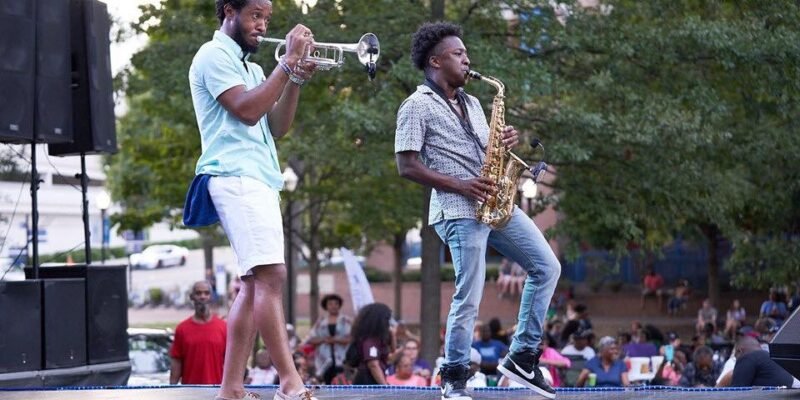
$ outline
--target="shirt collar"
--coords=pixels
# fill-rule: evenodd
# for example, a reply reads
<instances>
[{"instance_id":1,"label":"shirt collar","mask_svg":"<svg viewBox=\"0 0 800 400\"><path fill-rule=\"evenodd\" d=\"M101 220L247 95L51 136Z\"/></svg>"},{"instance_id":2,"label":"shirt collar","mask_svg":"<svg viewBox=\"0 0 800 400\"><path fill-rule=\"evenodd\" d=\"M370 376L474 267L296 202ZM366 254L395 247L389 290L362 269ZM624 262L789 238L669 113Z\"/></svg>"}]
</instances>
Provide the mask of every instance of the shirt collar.
<instances>
[{"instance_id":1,"label":"shirt collar","mask_svg":"<svg viewBox=\"0 0 800 400\"><path fill-rule=\"evenodd\" d=\"M231 37L217 29L214 33L213 39L218 41L222 43L225 49L226 49L239 60L246 61L248 60L251 54L249 53L245 53L239 44L234 41Z\"/></svg>"}]
</instances>

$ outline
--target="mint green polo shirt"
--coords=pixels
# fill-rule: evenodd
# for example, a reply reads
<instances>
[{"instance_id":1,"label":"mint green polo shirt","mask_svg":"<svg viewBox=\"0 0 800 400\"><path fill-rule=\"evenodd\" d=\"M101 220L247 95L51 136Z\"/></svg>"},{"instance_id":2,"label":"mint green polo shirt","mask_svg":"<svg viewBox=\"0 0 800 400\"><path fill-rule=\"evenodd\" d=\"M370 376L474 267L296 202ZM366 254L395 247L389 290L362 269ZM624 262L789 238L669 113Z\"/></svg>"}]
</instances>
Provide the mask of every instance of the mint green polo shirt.
<instances>
[{"instance_id":1,"label":"mint green polo shirt","mask_svg":"<svg viewBox=\"0 0 800 400\"><path fill-rule=\"evenodd\" d=\"M216 31L212 40L202 45L194 57L189 72L192 100L201 137L202 153L196 165L196 174L206 174L218 176L246 176L259 180L275 190L281 190L283 186L283 179L273 138L270 131L266 115L253 126L249 126L230 113L215 99L230 88L243 85L250 91L266 79L262 68L258 65L248 61L241 47L230 37L220 31Z\"/></svg>"}]
</instances>

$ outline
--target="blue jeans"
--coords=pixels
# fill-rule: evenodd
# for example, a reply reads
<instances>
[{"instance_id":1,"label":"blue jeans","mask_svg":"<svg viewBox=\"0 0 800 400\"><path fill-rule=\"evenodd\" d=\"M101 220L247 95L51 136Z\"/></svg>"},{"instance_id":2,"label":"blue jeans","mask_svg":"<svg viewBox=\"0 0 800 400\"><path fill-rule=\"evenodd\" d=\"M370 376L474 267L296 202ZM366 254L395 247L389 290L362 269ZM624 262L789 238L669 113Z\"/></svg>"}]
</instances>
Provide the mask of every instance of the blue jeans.
<instances>
[{"instance_id":1,"label":"blue jeans","mask_svg":"<svg viewBox=\"0 0 800 400\"><path fill-rule=\"evenodd\" d=\"M531 219L520 208L516 208L507 226L497 230L470 218L447 220L436 223L434 227L440 237L448 244L453 260L456 278L455 289L447 322L445 341L445 366L449 367L469 365L474 326L483 292L486 272L486 251L488 245L519 264L527 273L521 298L516 331L510 347L510 352L521 352L538 349L543 331L543 322L561 271L561 266L547 241Z\"/></svg>"}]
</instances>

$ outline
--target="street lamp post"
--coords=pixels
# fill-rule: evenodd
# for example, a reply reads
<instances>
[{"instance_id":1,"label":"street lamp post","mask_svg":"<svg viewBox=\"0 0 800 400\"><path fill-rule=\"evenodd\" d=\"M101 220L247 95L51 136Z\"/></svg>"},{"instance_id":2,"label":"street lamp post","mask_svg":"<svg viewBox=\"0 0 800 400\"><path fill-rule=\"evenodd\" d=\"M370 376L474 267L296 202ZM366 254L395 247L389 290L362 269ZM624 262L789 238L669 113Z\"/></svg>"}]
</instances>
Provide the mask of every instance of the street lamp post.
<instances>
[{"instance_id":1,"label":"street lamp post","mask_svg":"<svg viewBox=\"0 0 800 400\"><path fill-rule=\"evenodd\" d=\"M101 264L105 264L106 254L106 248L109 238L109 234L106 219L106 212L109 207L111 203L111 199L108 193L103 190L96 197L96 204L99 209L101 213L101 260Z\"/></svg>"},{"instance_id":2,"label":"street lamp post","mask_svg":"<svg viewBox=\"0 0 800 400\"><path fill-rule=\"evenodd\" d=\"M532 200L536 197L537 191L537 186L533 179L525 178L525 179L521 187L522 191L522 197L526 199L526 213L530 216L532 216Z\"/></svg>"},{"instance_id":3,"label":"street lamp post","mask_svg":"<svg viewBox=\"0 0 800 400\"><path fill-rule=\"evenodd\" d=\"M287 208L287 226L285 238L285 251L287 275L286 318L287 323L295 325L294 301L296 294L296 280L294 268L295 253L293 236L295 205L290 193ZM298 177L291 167L287 166L283 173L284 183L284 189L291 193L296 189L298 181Z\"/></svg>"}]
</instances>

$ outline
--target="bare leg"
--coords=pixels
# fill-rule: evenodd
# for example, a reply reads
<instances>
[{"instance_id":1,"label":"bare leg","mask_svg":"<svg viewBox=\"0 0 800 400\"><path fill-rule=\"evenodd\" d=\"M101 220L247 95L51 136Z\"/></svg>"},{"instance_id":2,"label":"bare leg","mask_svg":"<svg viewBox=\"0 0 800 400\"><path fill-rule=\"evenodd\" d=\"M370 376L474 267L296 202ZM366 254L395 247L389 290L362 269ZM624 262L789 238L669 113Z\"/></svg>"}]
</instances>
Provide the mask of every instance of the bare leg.
<instances>
[{"instance_id":1,"label":"bare leg","mask_svg":"<svg viewBox=\"0 0 800 400\"><path fill-rule=\"evenodd\" d=\"M286 277L286 269L284 264L267 265L253 268L255 293L253 300L255 325L260 332L280 379L280 389L284 394L291 395L299 393L305 390L304 384L295 367L291 352L288 346L285 318L283 312L283 298L282 290Z\"/></svg>"},{"instance_id":2,"label":"bare leg","mask_svg":"<svg viewBox=\"0 0 800 400\"><path fill-rule=\"evenodd\" d=\"M253 304L254 286L252 277L247 277L242 280L240 292L236 297L227 317L227 334L226 351L223 372L223 379L219 394L220 397L234 399L242 398L245 394L244 379L247 360L252 349L256 331L253 318Z\"/></svg>"}]
</instances>

